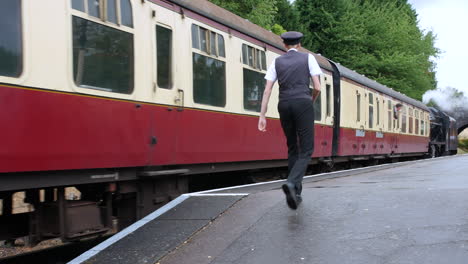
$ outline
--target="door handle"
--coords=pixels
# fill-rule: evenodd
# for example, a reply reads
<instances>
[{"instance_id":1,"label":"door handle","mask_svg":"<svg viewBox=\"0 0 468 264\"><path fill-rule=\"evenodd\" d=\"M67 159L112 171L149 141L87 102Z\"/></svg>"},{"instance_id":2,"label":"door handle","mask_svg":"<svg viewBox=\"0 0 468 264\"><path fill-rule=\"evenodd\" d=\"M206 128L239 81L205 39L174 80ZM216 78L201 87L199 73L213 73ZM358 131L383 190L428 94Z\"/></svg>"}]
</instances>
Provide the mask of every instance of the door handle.
<instances>
[{"instance_id":1,"label":"door handle","mask_svg":"<svg viewBox=\"0 0 468 264\"><path fill-rule=\"evenodd\" d=\"M176 100L179 104L179 109L178 107L177 111L183 111L184 101L185 93L184 95L184 90L180 89L176 90L178 91L178 95L179 95L177 99Z\"/></svg>"}]
</instances>

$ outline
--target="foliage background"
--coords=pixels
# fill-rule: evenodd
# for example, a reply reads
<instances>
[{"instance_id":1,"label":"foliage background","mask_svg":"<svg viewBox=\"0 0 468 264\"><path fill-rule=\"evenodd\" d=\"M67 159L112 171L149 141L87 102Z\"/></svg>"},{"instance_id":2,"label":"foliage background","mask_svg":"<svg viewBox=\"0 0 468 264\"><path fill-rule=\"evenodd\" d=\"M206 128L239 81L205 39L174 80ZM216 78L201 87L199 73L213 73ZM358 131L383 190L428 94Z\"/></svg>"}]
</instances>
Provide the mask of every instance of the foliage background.
<instances>
[{"instance_id":1,"label":"foliage background","mask_svg":"<svg viewBox=\"0 0 468 264\"><path fill-rule=\"evenodd\" d=\"M287 0L209 0L244 18L277 34L287 31L300 31L304 33L303 46L309 50L322 55L340 64L418 100L422 100L422 95L429 90L436 89L435 66L434 60L441 53L434 45L436 37L432 31L422 31L418 26L416 13L407 0L296 0L292 3Z\"/></svg>"}]
</instances>

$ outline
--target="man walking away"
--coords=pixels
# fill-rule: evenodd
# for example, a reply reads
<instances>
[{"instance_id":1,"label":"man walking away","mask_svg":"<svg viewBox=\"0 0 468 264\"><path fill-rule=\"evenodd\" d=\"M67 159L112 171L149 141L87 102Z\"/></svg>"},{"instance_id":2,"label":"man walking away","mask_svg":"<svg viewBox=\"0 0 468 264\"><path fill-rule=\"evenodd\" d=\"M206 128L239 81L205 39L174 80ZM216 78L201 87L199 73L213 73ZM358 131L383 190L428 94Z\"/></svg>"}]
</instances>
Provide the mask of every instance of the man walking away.
<instances>
[{"instance_id":1,"label":"man walking away","mask_svg":"<svg viewBox=\"0 0 468 264\"><path fill-rule=\"evenodd\" d=\"M303 36L301 32L286 32L281 35L284 42L285 47L289 52L275 59L270 66L265 77L266 83L262 101L261 111L258 124L258 129L264 133L266 130L266 119L265 115L273 86L277 79L279 83L279 99L278 108L281 124L287 141L288 153L288 178L286 183L282 187L285 194L288 206L292 209L297 209L297 207L302 201L301 193L302 191L302 180L312 156L314 145L314 114L313 101L320 93L320 79L319 77L322 72L315 58L310 54L299 52L298 50L301 46L300 41ZM309 89L311 76L314 90L314 97Z\"/></svg>"}]
</instances>

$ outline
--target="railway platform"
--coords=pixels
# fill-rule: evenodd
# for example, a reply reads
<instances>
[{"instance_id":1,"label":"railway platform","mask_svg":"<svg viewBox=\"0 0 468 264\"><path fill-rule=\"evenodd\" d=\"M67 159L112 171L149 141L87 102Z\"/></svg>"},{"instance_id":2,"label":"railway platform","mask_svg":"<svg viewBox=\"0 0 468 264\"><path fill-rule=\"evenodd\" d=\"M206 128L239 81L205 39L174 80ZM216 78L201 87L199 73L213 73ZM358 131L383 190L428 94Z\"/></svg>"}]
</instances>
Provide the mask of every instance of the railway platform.
<instances>
[{"instance_id":1,"label":"railway platform","mask_svg":"<svg viewBox=\"0 0 468 264\"><path fill-rule=\"evenodd\" d=\"M272 182L184 195L180 197L70 262L75 263L96 263L223 264L240 263L244 264L273 263L371 263L384 264L423 263L427 264L438 263L467 263L468 257L468 154L449 157L383 165L353 170L316 175L304 178L303 203L295 211L288 208L280 187L283 181Z\"/></svg>"}]
</instances>

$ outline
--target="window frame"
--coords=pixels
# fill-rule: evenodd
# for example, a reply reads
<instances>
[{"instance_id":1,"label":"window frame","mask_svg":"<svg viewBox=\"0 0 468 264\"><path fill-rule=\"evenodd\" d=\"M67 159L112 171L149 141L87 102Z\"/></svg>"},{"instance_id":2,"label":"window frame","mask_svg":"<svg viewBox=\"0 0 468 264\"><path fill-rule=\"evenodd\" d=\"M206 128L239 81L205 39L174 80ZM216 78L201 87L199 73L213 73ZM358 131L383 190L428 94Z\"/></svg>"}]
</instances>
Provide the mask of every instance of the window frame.
<instances>
[{"instance_id":1,"label":"window frame","mask_svg":"<svg viewBox=\"0 0 468 264\"><path fill-rule=\"evenodd\" d=\"M245 66L249 67L257 71L266 72L268 68L266 64L266 51L255 47L250 44L244 43L242 43L241 50L241 63ZM250 64L249 50L252 54L252 63ZM247 62L245 61L244 54L244 50L246 50Z\"/></svg>"},{"instance_id":2,"label":"window frame","mask_svg":"<svg viewBox=\"0 0 468 264\"><path fill-rule=\"evenodd\" d=\"M414 130L414 108L410 107L409 106L408 113L408 132L409 134L413 134Z\"/></svg>"},{"instance_id":3,"label":"window frame","mask_svg":"<svg viewBox=\"0 0 468 264\"><path fill-rule=\"evenodd\" d=\"M226 54L226 42L223 35L217 31L208 28L203 25L203 26L196 23L192 23L190 27L190 41L192 53L193 52L199 53L201 55L207 56L227 63ZM195 48L193 42L193 32L194 34L193 28L194 26L198 27L198 40L199 48ZM212 33L216 34L214 38L216 44L215 46L216 50L216 54L214 56L211 52L211 39ZM205 47L206 51L202 50L202 42L201 33L200 29L206 30L205 36L206 42ZM220 54L220 49L219 37L223 38L223 55Z\"/></svg>"},{"instance_id":4,"label":"window frame","mask_svg":"<svg viewBox=\"0 0 468 264\"><path fill-rule=\"evenodd\" d=\"M367 100L368 106L368 119L367 117L368 124L368 128L370 129L374 129L374 105L375 97L373 93L372 92L368 92L368 96Z\"/></svg>"},{"instance_id":5,"label":"window frame","mask_svg":"<svg viewBox=\"0 0 468 264\"><path fill-rule=\"evenodd\" d=\"M356 91L356 122L359 123L361 122L361 111L362 97L361 93L358 91Z\"/></svg>"},{"instance_id":6,"label":"window frame","mask_svg":"<svg viewBox=\"0 0 468 264\"><path fill-rule=\"evenodd\" d=\"M402 108L400 112L401 112L401 132L403 133L407 133L408 129L407 128L408 124L407 117L407 106L403 104Z\"/></svg>"},{"instance_id":7,"label":"window frame","mask_svg":"<svg viewBox=\"0 0 468 264\"><path fill-rule=\"evenodd\" d=\"M393 123L394 118L393 111L393 101L391 99L387 99L387 117L388 115L387 129L390 133L391 132L394 130L393 125L394 121Z\"/></svg>"},{"instance_id":8,"label":"window frame","mask_svg":"<svg viewBox=\"0 0 468 264\"><path fill-rule=\"evenodd\" d=\"M174 31L172 27L164 24L158 23L153 23L154 27L154 36L155 45L154 43L155 53L155 57L154 57L156 69L154 73L155 74L156 82L155 82L157 87L161 89L170 90L174 89L174 35ZM159 83L159 78L158 73L159 69L158 60L158 39L157 28L159 27L164 28L170 30L171 32L170 58L169 77L169 87L161 87Z\"/></svg>"},{"instance_id":9,"label":"window frame","mask_svg":"<svg viewBox=\"0 0 468 264\"><path fill-rule=\"evenodd\" d=\"M381 120L380 116L381 112L380 109L381 105L380 102L380 98L376 96L376 103L377 115L376 126L377 128L380 127L381 123L380 125L380 118Z\"/></svg>"},{"instance_id":10,"label":"window frame","mask_svg":"<svg viewBox=\"0 0 468 264\"><path fill-rule=\"evenodd\" d=\"M262 58L264 57L266 62L266 55L266 51L260 49L247 42L242 42L240 52L241 50L240 58L242 69L242 90L243 110L246 111L256 113L260 113L261 110L258 111L246 108L245 101L246 93L245 80L245 76L244 72L246 70L258 73L263 75L263 79L265 77L267 70L266 63L263 66L263 62ZM247 59L248 61L244 61L244 49L247 53L247 57L249 56L249 50L252 50L252 65L249 64L249 57ZM265 86L261 87L260 99L259 103L261 103ZM259 63L259 67L257 67Z\"/></svg>"},{"instance_id":11,"label":"window frame","mask_svg":"<svg viewBox=\"0 0 468 264\"><path fill-rule=\"evenodd\" d=\"M70 67L71 71L70 73L72 86L76 91L85 93L90 94L112 94L112 97L125 98L131 98L136 91L136 74L135 65L136 67L135 58L136 54L135 49L135 30L133 27L129 27L122 24L118 25L112 22L101 19L88 14L87 11L88 0L83 0L84 4L85 12L72 8L71 0L67 0L69 5L69 24L70 32L69 36L70 40L69 46L71 47L70 57ZM133 76L133 83L132 88L130 93L122 93L113 91L108 88L102 87L98 87L83 85L79 85L76 83L76 79L74 75L74 66L75 68L73 57L73 17L77 17L102 26L107 27L127 33L132 34L133 56L132 66ZM132 8L132 24L134 24L133 2L129 1ZM120 7L120 0L118 0L117 9L121 8ZM101 14L104 12L101 8ZM105 0L100 0L98 1L102 2Z\"/></svg>"},{"instance_id":12,"label":"window frame","mask_svg":"<svg viewBox=\"0 0 468 264\"><path fill-rule=\"evenodd\" d=\"M193 22L190 26L190 36L191 58L191 64L192 72L191 76L192 88L192 99L194 104L202 105L206 107L222 108L226 108L228 101L227 76L226 42L223 34L216 30L211 29L204 25ZM194 73L195 70L193 61L195 54L200 56L204 56L210 59L216 60L222 62L224 65L224 105L217 105L209 104L198 102L195 98ZM215 33L216 48L217 54L214 55L210 53L210 46L211 32ZM204 51L202 49L201 29L206 30L206 35L209 36L207 40L205 45L208 50ZM198 39L198 44L199 48L194 47L194 37L193 35L194 31L194 27L197 27ZM222 37L223 41L223 52L224 56L221 56L219 49L219 37Z\"/></svg>"},{"instance_id":13,"label":"window frame","mask_svg":"<svg viewBox=\"0 0 468 264\"><path fill-rule=\"evenodd\" d=\"M330 117L332 116L331 97L332 99L331 90L331 85L329 83L325 83L325 88L326 106L326 117Z\"/></svg>"},{"instance_id":14,"label":"window frame","mask_svg":"<svg viewBox=\"0 0 468 264\"><path fill-rule=\"evenodd\" d=\"M134 11L132 0L115 0L116 9L116 13L117 23L108 20L108 16L107 1L109 0L94 0L99 2L99 17L94 16L89 13L89 0L83 0L84 12L73 8L72 3L70 3L74 0L67 0L70 4L70 10L72 11L72 15L79 16L79 14L84 14L86 15L81 15L82 18L90 20L96 22L100 22L106 25L112 25L117 26L117 29L124 30L124 28L131 29L133 31L128 33L133 33L134 25L134 21L135 19L133 9ZM129 1L131 9L130 11L132 16L132 26L130 27L122 23L122 14L121 1Z\"/></svg>"}]
</instances>

